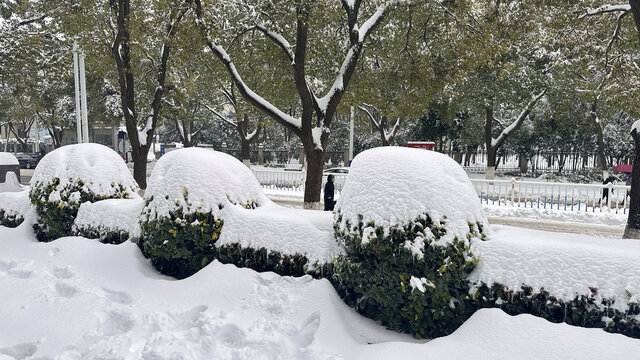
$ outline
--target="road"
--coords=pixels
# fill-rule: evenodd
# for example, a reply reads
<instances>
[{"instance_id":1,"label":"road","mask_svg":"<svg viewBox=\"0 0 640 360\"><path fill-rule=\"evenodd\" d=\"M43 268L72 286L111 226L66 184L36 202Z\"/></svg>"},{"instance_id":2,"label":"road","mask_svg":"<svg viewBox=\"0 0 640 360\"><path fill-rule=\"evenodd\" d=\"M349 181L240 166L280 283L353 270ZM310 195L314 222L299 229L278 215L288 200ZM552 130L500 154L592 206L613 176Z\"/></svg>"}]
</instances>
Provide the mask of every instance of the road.
<instances>
[{"instance_id":1,"label":"road","mask_svg":"<svg viewBox=\"0 0 640 360\"><path fill-rule=\"evenodd\" d=\"M621 238L624 231L623 227L563 222L535 219L510 218L496 217L488 217L489 224L505 225L546 231L568 233L586 234L591 235L613 238ZM303 208L302 202L294 200L271 199L276 203L282 206L297 208Z\"/></svg>"},{"instance_id":2,"label":"road","mask_svg":"<svg viewBox=\"0 0 640 360\"><path fill-rule=\"evenodd\" d=\"M34 169L20 169L20 183L24 185L29 185L29 183L34 172Z\"/></svg>"},{"instance_id":3,"label":"road","mask_svg":"<svg viewBox=\"0 0 640 360\"><path fill-rule=\"evenodd\" d=\"M511 218L495 217L488 218L490 224L496 224L514 226L546 231L595 235L600 236L621 238L625 228L611 226L573 223L534 219ZM298 200L291 200L275 199L274 202L286 207L303 208L302 202ZM21 184L28 185L34 171L33 169L21 169Z\"/></svg>"}]
</instances>

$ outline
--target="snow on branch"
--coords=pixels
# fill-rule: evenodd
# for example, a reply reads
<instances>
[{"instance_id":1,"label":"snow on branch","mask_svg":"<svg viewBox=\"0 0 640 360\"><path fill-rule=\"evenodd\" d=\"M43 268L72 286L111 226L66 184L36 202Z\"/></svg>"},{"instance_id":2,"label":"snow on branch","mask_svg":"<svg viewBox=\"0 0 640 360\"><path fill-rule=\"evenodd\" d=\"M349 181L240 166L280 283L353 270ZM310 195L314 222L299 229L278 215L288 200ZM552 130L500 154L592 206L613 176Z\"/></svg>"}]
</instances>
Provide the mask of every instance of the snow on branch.
<instances>
[{"instance_id":1,"label":"snow on branch","mask_svg":"<svg viewBox=\"0 0 640 360\"><path fill-rule=\"evenodd\" d=\"M208 39L207 44L209 48L224 64L239 90L248 101L270 116L293 129L298 130L302 128L301 120L288 115L260 96L248 87L238 72L226 51L220 45L215 45L210 41Z\"/></svg>"},{"instance_id":2,"label":"snow on branch","mask_svg":"<svg viewBox=\"0 0 640 360\"><path fill-rule=\"evenodd\" d=\"M223 121L232 126L236 128L238 127L238 124L224 116L208 105L205 104L205 108L206 108L215 115Z\"/></svg>"},{"instance_id":3,"label":"snow on branch","mask_svg":"<svg viewBox=\"0 0 640 360\"><path fill-rule=\"evenodd\" d=\"M400 122L400 117L398 117L395 124L394 125L390 132L387 132L386 129L384 130L385 138L386 141L389 142L394 138L399 128Z\"/></svg>"},{"instance_id":4,"label":"snow on branch","mask_svg":"<svg viewBox=\"0 0 640 360\"><path fill-rule=\"evenodd\" d=\"M531 110L536 104L546 93L546 88L543 91L533 97L515 120L507 127L501 132L497 139L492 139L491 146L494 148L498 147L502 142L516 130L517 130L525 119L529 114Z\"/></svg>"},{"instance_id":5,"label":"snow on branch","mask_svg":"<svg viewBox=\"0 0 640 360\"><path fill-rule=\"evenodd\" d=\"M359 109L365 112L365 113L370 119L376 128L376 129L380 127L379 123L376 120L372 113L364 106L358 106ZM369 106L374 109L376 108L370 105L366 104L364 105Z\"/></svg>"},{"instance_id":6,"label":"snow on branch","mask_svg":"<svg viewBox=\"0 0 640 360\"><path fill-rule=\"evenodd\" d=\"M339 97L345 91L346 85L356 65L358 59L362 50L364 41L369 37L372 32L382 21L386 13L390 6L400 3L406 0L391 0L379 5L374 13L358 28L356 23L357 37L351 39L351 45L343 61L339 71L335 78L333 83L326 95L316 101L320 111L326 113L328 108L332 106L337 106L337 102L333 100Z\"/></svg>"},{"instance_id":7,"label":"snow on branch","mask_svg":"<svg viewBox=\"0 0 640 360\"><path fill-rule=\"evenodd\" d=\"M252 28L261 32L270 39L283 50L291 63L291 64L295 64L295 55L291 49L292 47L290 43L280 34L269 30L265 27L261 25L257 25Z\"/></svg>"},{"instance_id":8,"label":"snow on branch","mask_svg":"<svg viewBox=\"0 0 640 360\"><path fill-rule=\"evenodd\" d=\"M579 16L579 20L587 16L591 16L605 13L616 12L623 11L621 12L626 12L631 10L631 6L629 5L603 5L603 6L593 9L588 10L586 13Z\"/></svg>"},{"instance_id":9,"label":"snow on branch","mask_svg":"<svg viewBox=\"0 0 640 360\"><path fill-rule=\"evenodd\" d=\"M359 36L358 41L362 43L370 34L373 29L378 25L383 18L389 4L388 2L379 6L374 14L361 25L358 30ZM390 3L396 3L400 2L396 0L391 2Z\"/></svg>"}]
</instances>

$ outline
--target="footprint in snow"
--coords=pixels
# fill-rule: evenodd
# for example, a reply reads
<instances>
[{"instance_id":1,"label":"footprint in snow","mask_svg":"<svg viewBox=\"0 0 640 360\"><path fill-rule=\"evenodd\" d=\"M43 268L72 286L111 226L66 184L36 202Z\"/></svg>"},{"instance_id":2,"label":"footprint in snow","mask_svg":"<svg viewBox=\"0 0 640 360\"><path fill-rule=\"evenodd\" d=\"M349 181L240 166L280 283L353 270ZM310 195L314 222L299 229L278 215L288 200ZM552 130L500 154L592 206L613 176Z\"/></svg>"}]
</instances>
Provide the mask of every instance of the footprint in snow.
<instances>
[{"instance_id":1,"label":"footprint in snow","mask_svg":"<svg viewBox=\"0 0 640 360\"><path fill-rule=\"evenodd\" d=\"M19 344L14 346L0 349L0 353L8 356L14 359L19 360L25 359L31 356L36 353L38 348L36 344L32 343L25 343Z\"/></svg>"},{"instance_id":2,"label":"footprint in snow","mask_svg":"<svg viewBox=\"0 0 640 360\"><path fill-rule=\"evenodd\" d=\"M50 271L53 276L59 279L65 280L73 278L75 275L74 273L69 266L65 267L54 266Z\"/></svg>"},{"instance_id":3,"label":"footprint in snow","mask_svg":"<svg viewBox=\"0 0 640 360\"><path fill-rule=\"evenodd\" d=\"M319 328L320 324L320 320L321 314L318 312L314 312L308 317L302 325L300 329L294 333L290 334L293 340L300 348L304 348L308 346L313 342L315 338L315 334Z\"/></svg>"},{"instance_id":4,"label":"footprint in snow","mask_svg":"<svg viewBox=\"0 0 640 360\"><path fill-rule=\"evenodd\" d=\"M113 302L120 304L127 305L133 303L133 299L132 298L129 294L125 292L117 291L106 288L102 288L105 298L110 300Z\"/></svg>"},{"instance_id":5,"label":"footprint in snow","mask_svg":"<svg viewBox=\"0 0 640 360\"><path fill-rule=\"evenodd\" d=\"M100 324L100 328L103 335L107 336L111 336L123 334L129 332L135 325L135 321L129 313L120 311L108 311L110 312L102 313L98 314Z\"/></svg>"},{"instance_id":6,"label":"footprint in snow","mask_svg":"<svg viewBox=\"0 0 640 360\"><path fill-rule=\"evenodd\" d=\"M228 347L233 348L240 348L245 346L245 335L243 331L237 326L233 324L227 324L217 328L214 332L214 335L224 344Z\"/></svg>"},{"instance_id":7,"label":"footprint in snow","mask_svg":"<svg viewBox=\"0 0 640 360\"><path fill-rule=\"evenodd\" d=\"M74 296L79 292L77 288L71 285L59 282L54 285L54 289L57 295L64 298L70 298Z\"/></svg>"},{"instance_id":8,"label":"footprint in snow","mask_svg":"<svg viewBox=\"0 0 640 360\"><path fill-rule=\"evenodd\" d=\"M0 274L4 273L9 276L16 278L25 279L31 278L33 271L21 269L25 267L30 266L30 263L24 262L19 262L15 260L0 260Z\"/></svg>"}]
</instances>

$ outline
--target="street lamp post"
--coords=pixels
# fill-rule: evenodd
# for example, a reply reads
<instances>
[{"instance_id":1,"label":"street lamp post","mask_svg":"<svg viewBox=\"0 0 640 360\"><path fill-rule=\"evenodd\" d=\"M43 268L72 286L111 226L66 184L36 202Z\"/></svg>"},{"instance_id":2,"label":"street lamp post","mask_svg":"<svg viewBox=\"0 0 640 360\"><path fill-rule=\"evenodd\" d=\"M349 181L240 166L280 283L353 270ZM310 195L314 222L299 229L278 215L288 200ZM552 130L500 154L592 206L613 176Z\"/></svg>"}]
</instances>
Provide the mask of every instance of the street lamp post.
<instances>
[{"instance_id":1,"label":"street lamp post","mask_svg":"<svg viewBox=\"0 0 640 360\"><path fill-rule=\"evenodd\" d=\"M84 52L78 50L78 46L76 42L74 42L73 47L74 71L75 95L77 135L78 143L89 143L88 127L86 88L85 63L84 59L85 57Z\"/></svg>"},{"instance_id":2,"label":"street lamp post","mask_svg":"<svg viewBox=\"0 0 640 360\"><path fill-rule=\"evenodd\" d=\"M73 47L74 74L75 96L75 107L77 134L77 142L82 144L82 127L80 103L80 90L79 83L78 60L78 55L77 50L78 47L76 42L74 42Z\"/></svg>"}]
</instances>

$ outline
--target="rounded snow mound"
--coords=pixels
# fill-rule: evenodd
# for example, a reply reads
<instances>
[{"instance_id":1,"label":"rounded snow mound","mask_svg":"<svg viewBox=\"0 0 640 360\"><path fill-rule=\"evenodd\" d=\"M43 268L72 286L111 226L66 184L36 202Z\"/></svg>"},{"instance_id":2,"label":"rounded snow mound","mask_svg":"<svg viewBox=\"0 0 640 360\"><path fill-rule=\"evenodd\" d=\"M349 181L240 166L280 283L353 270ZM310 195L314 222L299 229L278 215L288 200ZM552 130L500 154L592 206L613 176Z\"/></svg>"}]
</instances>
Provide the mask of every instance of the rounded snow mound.
<instances>
[{"instance_id":1,"label":"rounded snow mound","mask_svg":"<svg viewBox=\"0 0 640 360\"><path fill-rule=\"evenodd\" d=\"M57 177L60 181L58 188L80 179L84 183L83 188L85 192L108 197L123 191L131 197L137 197L137 185L128 168L119 155L111 149L103 145L90 143L63 146L46 154L36 168L30 182L32 187L42 184L47 184ZM120 190L115 184L124 187Z\"/></svg>"},{"instance_id":2,"label":"rounded snow mound","mask_svg":"<svg viewBox=\"0 0 640 360\"><path fill-rule=\"evenodd\" d=\"M0 152L0 165L19 165L19 161L18 160L13 154L5 152Z\"/></svg>"},{"instance_id":3,"label":"rounded snow mound","mask_svg":"<svg viewBox=\"0 0 640 360\"><path fill-rule=\"evenodd\" d=\"M366 225L371 222L386 229L393 226L406 224L426 214L435 222L445 221L446 234L439 244L451 243L455 237L465 240L469 230L469 223L479 223L488 229L488 223L475 190L462 167L448 156L432 151L399 147L379 147L362 152L354 158L346 182L336 206L336 218L340 220L339 227L346 231L346 221L356 225L360 222Z\"/></svg>"},{"instance_id":4,"label":"rounded snow mound","mask_svg":"<svg viewBox=\"0 0 640 360\"><path fill-rule=\"evenodd\" d=\"M78 234L88 237L93 232L103 239L112 233L123 234L133 239L139 238L140 234L139 218L144 206L144 201L140 198L134 198L132 199L109 199L98 201L93 203L87 202L81 204L73 225L73 231Z\"/></svg>"},{"instance_id":5,"label":"rounded snow mound","mask_svg":"<svg viewBox=\"0 0 640 360\"><path fill-rule=\"evenodd\" d=\"M246 206L259 206L268 202L256 178L248 168L232 156L212 150L200 148L186 148L169 152L158 160L149 179L145 197L149 203L145 206L152 212L146 215L152 218L169 216L169 213L182 207L185 213L193 212L210 213L217 216L221 210L220 205L231 203Z\"/></svg>"}]
</instances>

